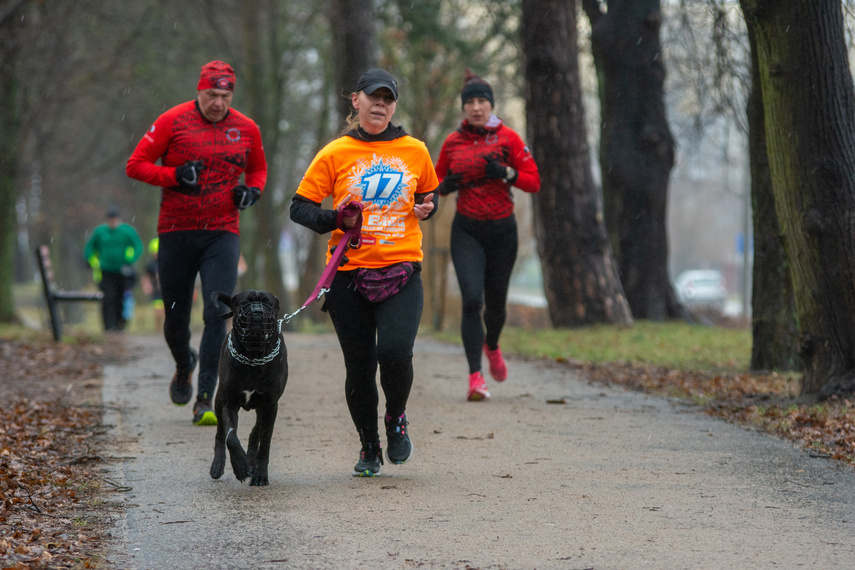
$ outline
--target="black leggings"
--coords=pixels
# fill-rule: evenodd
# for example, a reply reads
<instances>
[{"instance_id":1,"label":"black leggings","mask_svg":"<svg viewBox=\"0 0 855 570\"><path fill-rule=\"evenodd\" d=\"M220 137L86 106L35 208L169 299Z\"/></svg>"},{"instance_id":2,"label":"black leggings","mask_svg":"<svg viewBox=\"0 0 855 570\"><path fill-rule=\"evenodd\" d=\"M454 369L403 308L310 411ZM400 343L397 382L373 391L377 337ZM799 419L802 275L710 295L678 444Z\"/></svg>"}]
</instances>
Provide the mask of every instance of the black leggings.
<instances>
[{"instance_id":1,"label":"black leggings","mask_svg":"<svg viewBox=\"0 0 855 570\"><path fill-rule=\"evenodd\" d=\"M219 316L228 309L210 298L213 292L223 292L232 296L237 280L237 266L240 253L238 235L228 231L183 231L159 234L158 270L165 311L164 335L178 369L186 369L190 362L190 322L196 276L201 277L204 327L199 352L199 377L196 400L212 400L217 384L217 369L220 349L226 333L226 321Z\"/></svg>"},{"instance_id":2,"label":"black leggings","mask_svg":"<svg viewBox=\"0 0 855 570\"><path fill-rule=\"evenodd\" d=\"M490 349L496 349L506 318L506 307L509 284L518 249L517 225L514 215L498 220L480 221L456 213L452 226L450 246L452 259L461 292L462 306L461 334L470 374L481 371L481 358L482 346L486 343Z\"/></svg>"},{"instance_id":3,"label":"black leggings","mask_svg":"<svg viewBox=\"0 0 855 570\"><path fill-rule=\"evenodd\" d=\"M402 290L381 303L370 303L351 287L352 271L340 272L336 274L326 298L324 309L329 312L343 353L346 369L345 396L355 428L372 439L377 440L379 395L376 382L376 374L379 364L381 385L386 401L386 413L392 417L398 417L405 412L413 381L413 348L423 308L423 289L420 272L416 271Z\"/></svg>"}]
</instances>

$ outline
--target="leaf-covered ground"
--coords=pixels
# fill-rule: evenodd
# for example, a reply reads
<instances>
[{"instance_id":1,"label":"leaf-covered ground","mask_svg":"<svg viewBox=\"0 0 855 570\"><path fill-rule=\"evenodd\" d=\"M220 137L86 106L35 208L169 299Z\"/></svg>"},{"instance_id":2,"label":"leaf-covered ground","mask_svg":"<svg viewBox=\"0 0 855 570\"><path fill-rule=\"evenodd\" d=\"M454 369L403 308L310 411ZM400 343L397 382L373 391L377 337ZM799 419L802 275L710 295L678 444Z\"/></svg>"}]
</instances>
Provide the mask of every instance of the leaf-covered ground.
<instances>
[{"instance_id":1,"label":"leaf-covered ground","mask_svg":"<svg viewBox=\"0 0 855 570\"><path fill-rule=\"evenodd\" d=\"M73 344L55 343L47 339L9 341L0 339L0 568L30 569L53 568L99 568L104 541L110 537L111 508L106 493L117 490L101 474L106 460L98 454L104 440L100 406L103 363L114 355L106 354L104 346L114 353L121 350L121 342L96 344L83 341Z\"/></svg>"},{"instance_id":2,"label":"leaf-covered ground","mask_svg":"<svg viewBox=\"0 0 855 570\"><path fill-rule=\"evenodd\" d=\"M112 337L106 342L53 343L49 338L25 341L0 339L0 568L24 569L59 568L104 568L103 550L111 532L112 493L123 491L103 476L108 459L102 452L106 438L101 422L101 385L103 365L108 361L126 358L121 337ZM846 399L809 405L797 397L797 380L778 375L717 375L685 372L627 362L603 364L562 361L593 382L619 385L663 396L689 399L703 406L707 413L783 437L805 447L812 455L855 465L855 405Z\"/></svg>"}]
</instances>

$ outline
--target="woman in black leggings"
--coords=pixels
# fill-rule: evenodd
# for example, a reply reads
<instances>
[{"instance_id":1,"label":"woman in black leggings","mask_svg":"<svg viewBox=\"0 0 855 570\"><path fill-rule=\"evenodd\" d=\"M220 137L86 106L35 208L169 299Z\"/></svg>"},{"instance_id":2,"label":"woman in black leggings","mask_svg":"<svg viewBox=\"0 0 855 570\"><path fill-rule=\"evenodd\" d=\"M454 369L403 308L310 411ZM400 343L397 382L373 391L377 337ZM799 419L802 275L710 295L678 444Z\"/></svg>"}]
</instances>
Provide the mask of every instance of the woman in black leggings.
<instances>
[{"instance_id":1,"label":"woman in black leggings","mask_svg":"<svg viewBox=\"0 0 855 570\"><path fill-rule=\"evenodd\" d=\"M487 82L466 70L461 99L465 117L459 129L448 136L443 145L436 170L441 182L437 190L443 196L457 191L456 213L451 232L451 254L462 296L461 336L469 367L467 399L471 401L485 400L491 396L480 368L482 348L488 359L490 371L495 380L501 382L507 378L507 368L498 342L505 322L508 288L517 252L517 230L511 186L533 193L540 189L540 179L537 167L528 149L518 135L493 114L493 91Z\"/></svg>"},{"instance_id":2,"label":"woman in black leggings","mask_svg":"<svg viewBox=\"0 0 855 570\"><path fill-rule=\"evenodd\" d=\"M378 366L381 371L380 382L385 398L386 418L399 418L404 416L414 376L412 361L414 344L422 311L423 291L420 273L416 271L400 291L381 303L369 303L351 284L354 272L340 272L336 275L324 307L332 320L343 354L346 368L345 397L352 418L359 431L376 431L379 396L376 381ZM375 330L377 335L367 333Z\"/></svg>"},{"instance_id":3,"label":"woman in black leggings","mask_svg":"<svg viewBox=\"0 0 855 570\"><path fill-rule=\"evenodd\" d=\"M420 223L435 212L437 179L426 146L390 122L396 108L398 93L397 80L385 70L373 69L364 73L350 98L356 113L344 134L324 147L315 157L301 181L290 210L291 219L319 233L332 232L329 247L340 247L346 233L361 224L360 247L347 251L347 259L333 279L324 307L332 319L346 365L345 398L362 445L353 476L372 477L379 474L383 462L378 427L379 396L376 384L377 370L385 397L386 454L391 464L402 464L410 459L414 450L409 433L406 406L413 380L413 348L423 307L423 292L420 273L423 256ZM321 209L321 202L331 196L336 210ZM363 208L362 215L352 209L357 204ZM369 286L373 278L378 287Z\"/></svg>"}]
</instances>

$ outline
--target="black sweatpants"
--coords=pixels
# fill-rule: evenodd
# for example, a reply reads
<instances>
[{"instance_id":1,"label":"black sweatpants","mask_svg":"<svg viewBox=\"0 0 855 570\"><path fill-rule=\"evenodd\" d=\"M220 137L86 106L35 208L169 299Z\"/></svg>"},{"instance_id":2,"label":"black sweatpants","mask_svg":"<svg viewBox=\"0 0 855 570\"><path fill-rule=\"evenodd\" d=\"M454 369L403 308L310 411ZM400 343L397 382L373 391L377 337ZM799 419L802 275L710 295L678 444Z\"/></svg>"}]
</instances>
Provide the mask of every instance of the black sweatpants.
<instances>
[{"instance_id":1,"label":"black sweatpants","mask_svg":"<svg viewBox=\"0 0 855 570\"><path fill-rule=\"evenodd\" d=\"M484 221L472 219L457 213L453 219L450 244L451 255L461 292L462 306L461 334L470 374L481 371L481 360L482 346L486 343L491 350L496 348L506 320L506 306L510 280L518 249L517 223L514 215L502 219Z\"/></svg>"},{"instance_id":2,"label":"black sweatpants","mask_svg":"<svg viewBox=\"0 0 855 570\"><path fill-rule=\"evenodd\" d=\"M158 270L165 311L164 335L178 369L186 369L190 362L190 323L195 281L198 273L202 286L203 316L204 326L199 352L199 377L197 391L197 400L213 400L217 383L217 369L220 349L226 333L226 322L219 316L228 310L210 297L213 292L222 292L232 296L237 280L237 267L240 254L238 235L228 231L182 231L159 234Z\"/></svg>"},{"instance_id":3,"label":"black sweatpants","mask_svg":"<svg viewBox=\"0 0 855 570\"><path fill-rule=\"evenodd\" d=\"M119 272L102 271L99 287L103 294L102 305L102 314L104 329L108 331L123 330L125 325L122 313L125 284L126 278Z\"/></svg>"},{"instance_id":4,"label":"black sweatpants","mask_svg":"<svg viewBox=\"0 0 855 570\"><path fill-rule=\"evenodd\" d=\"M380 382L386 401L386 415L398 417L405 412L413 381L413 348L423 308L423 289L420 272L415 271L401 291L381 303L370 303L350 285L354 271L338 271L327 294L324 308L330 315L343 353L346 369L345 396L353 422L358 431L377 441L379 396L376 380L378 365L380 370Z\"/></svg>"}]
</instances>

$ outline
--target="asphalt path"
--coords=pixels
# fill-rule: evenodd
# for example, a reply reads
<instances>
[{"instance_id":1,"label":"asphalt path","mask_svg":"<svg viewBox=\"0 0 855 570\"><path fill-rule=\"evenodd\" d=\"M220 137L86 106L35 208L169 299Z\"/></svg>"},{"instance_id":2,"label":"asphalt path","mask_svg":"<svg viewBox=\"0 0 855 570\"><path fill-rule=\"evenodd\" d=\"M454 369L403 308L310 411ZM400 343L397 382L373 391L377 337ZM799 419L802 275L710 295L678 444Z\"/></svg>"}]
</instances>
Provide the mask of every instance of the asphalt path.
<instances>
[{"instance_id":1,"label":"asphalt path","mask_svg":"<svg viewBox=\"0 0 855 570\"><path fill-rule=\"evenodd\" d=\"M109 477L128 491L116 494L120 508L106 565L130 569L443 568L518 569L727 568L855 568L855 471L838 463L813 457L787 443L710 417L694 406L586 382L560 364L509 358L509 379L501 384L487 380L494 397L487 402L466 403L466 366L462 349L421 336L415 347L415 380L408 411L415 453L406 465L384 465L380 478L351 477L360 446L344 401L342 357L333 335L286 334L291 376L280 404L272 447L269 487L250 487L235 480L229 464L220 480L209 478L215 428L192 426L190 408L170 404L167 387L174 368L162 338L129 336L123 339L139 359L106 368L103 394L115 447ZM254 412L241 412L239 434L245 447Z\"/></svg>"}]
</instances>

